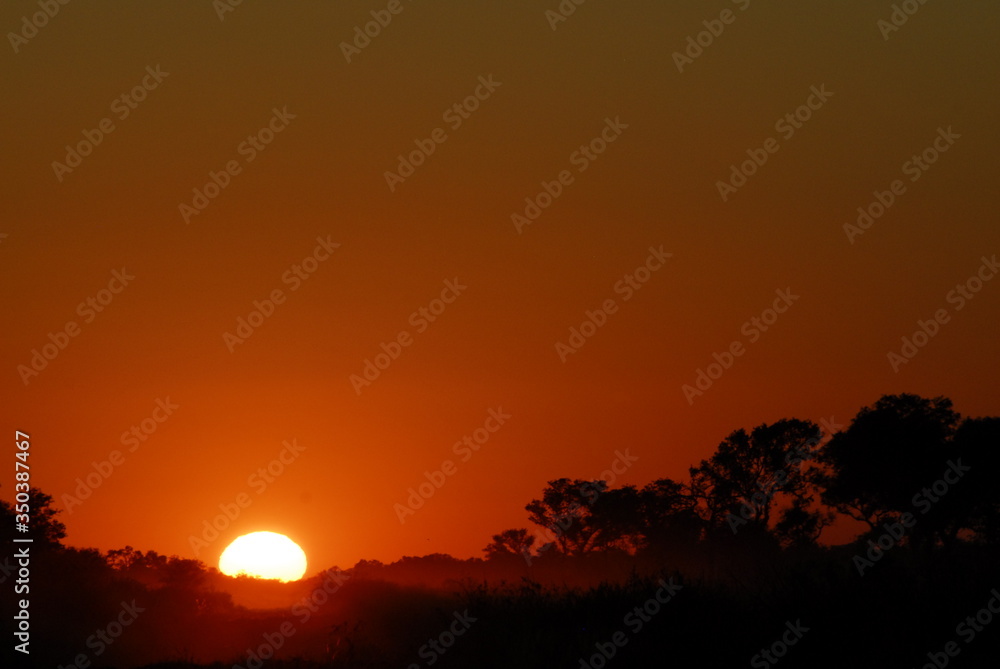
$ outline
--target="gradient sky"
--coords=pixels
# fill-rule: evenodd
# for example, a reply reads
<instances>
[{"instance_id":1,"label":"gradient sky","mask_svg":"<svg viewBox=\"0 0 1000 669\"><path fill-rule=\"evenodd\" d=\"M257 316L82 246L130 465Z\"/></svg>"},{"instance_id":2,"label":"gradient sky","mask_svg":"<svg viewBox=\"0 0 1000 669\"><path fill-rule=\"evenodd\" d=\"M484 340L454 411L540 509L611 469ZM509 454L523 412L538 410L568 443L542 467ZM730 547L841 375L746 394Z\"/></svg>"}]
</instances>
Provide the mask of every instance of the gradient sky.
<instances>
[{"instance_id":1,"label":"gradient sky","mask_svg":"<svg viewBox=\"0 0 1000 669\"><path fill-rule=\"evenodd\" d=\"M4 426L31 433L33 482L65 506L63 495L117 449L125 456L86 501L63 515L72 545L109 549L127 545L214 562L229 540L256 529L285 532L302 545L315 568L435 552L477 556L494 532L528 525L524 506L554 477L597 478L625 447L639 460L615 483L640 485L664 475L679 478L733 429L788 418L847 420L884 393L947 395L964 415L998 414L996 333L1000 282L989 282L960 310L946 296L1000 249L996 219L999 5L978 0L927 3L885 40L876 22L890 19L891 2L679 2L586 2L553 30L545 16L558 2L409 2L348 64L340 46L386 2L244 2L220 19L211 2L68 3L30 39L0 55L4 110L0 255L6 328L2 353ZM894 372L886 355L943 307L951 318L909 364ZM458 471L403 525L392 508L448 458ZM737 339L747 351L691 405L681 387ZM414 340L372 385L357 394L349 379L404 329ZM276 288L288 299L232 353L222 336ZM189 538L242 492L253 501L221 537L196 555ZM851 244L843 227L897 178L907 187L886 213ZM392 193L383 174L440 126L448 138ZM550 207L519 233L510 217L564 169L574 178ZM609 297L619 308L564 364L554 347ZM780 148L724 203L716 184L771 136ZM242 171L187 225L178 208L232 159ZM78 167L58 180L52 165L106 117L116 126ZM81 332L27 385L18 370L70 320ZM467 463L451 450L498 406L511 417ZM740 328L787 288L801 297L753 344ZM680 73L673 55L727 8L735 19ZM627 301L613 287L660 246L673 256ZM319 236L341 245L296 291L281 277L313 251ZM422 333L409 318L456 278L468 288ZM608 117L629 126L582 173L570 155L600 134ZM915 183L903 164L932 144L940 127L961 135ZM132 453L119 438L168 398L179 407ZM442 118L444 111L474 93L481 75L501 83L456 130ZM788 140L774 126L806 101L814 85L833 94ZM295 116L250 163L238 147L271 120L274 107ZM98 294L122 267L136 278L88 323L77 305ZM167 76L122 120L113 102L158 66ZM264 491L249 480L293 439L304 449ZM0 29L16 32L39 5L21 0L0 8ZM0 496L10 500L13 479L4 477Z\"/></svg>"}]
</instances>

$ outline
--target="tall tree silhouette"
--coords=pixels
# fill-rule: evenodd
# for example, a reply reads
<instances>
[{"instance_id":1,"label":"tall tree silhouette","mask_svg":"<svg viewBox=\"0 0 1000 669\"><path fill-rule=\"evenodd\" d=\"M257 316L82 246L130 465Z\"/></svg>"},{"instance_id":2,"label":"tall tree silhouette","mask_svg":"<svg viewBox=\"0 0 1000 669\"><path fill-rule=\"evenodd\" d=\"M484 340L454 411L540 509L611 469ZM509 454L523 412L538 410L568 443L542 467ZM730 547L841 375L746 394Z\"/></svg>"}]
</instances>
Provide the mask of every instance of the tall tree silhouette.
<instances>
[{"instance_id":1,"label":"tall tree silhouette","mask_svg":"<svg viewBox=\"0 0 1000 669\"><path fill-rule=\"evenodd\" d=\"M581 554L620 543L631 527L632 516L623 510L627 507L626 497L631 494L619 491L609 491L605 480L586 480L562 478L550 481L543 492L541 499L533 499L526 507L531 521L545 529L545 539L567 555ZM616 517L620 522L613 522Z\"/></svg>"},{"instance_id":2,"label":"tall tree silhouette","mask_svg":"<svg viewBox=\"0 0 1000 669\"><path fill-rule=\"evenodd\" d=\"M624 486L620 488L608 489L595 499L590 507L589 525L597 531L591 547L600 550L616 549L633 552L643 545L642 495L634 486Z\"/></svg>"},{"instance_id":3,"label":"tall tree silhouette","mask_svg":"<svg viewBox=\"0 0 1000 669\"><path fill-rule=\"evenodd\" d=\"M966 418L956 431L952 440L954 457L953 462L960 460L962 466L969 469L931 512L940 509L940 518L934 517L941 541L951 544L963 529L972 531L978 541L995 544L1000 543L1000 489L995 480L996 472L1000 470L1000 418L996 417Z\"/></svg>"},{"instance_id":4,"label":"tall tree silhouette","mask_svg":"<svg viewBox=\"0 0 1000 669\"><path fill-rule=\"evenodd\" d=\"M940 477L947 466L947 459L955 453L951 443L960 419L949 399L942 397L930 399L910 394L882 396L873 406L862 408L846 430L835 435L822 449L819 459L826 468L815 479L823 487L822 500L839 511L867 524L873 529L905 512L913 512L913 495Z\"/></svg>"},{"instance_id":5,"label":"tall tree silhouette","mask_svg":"<svg viewBox=\"0 0 1000 669\"><path fill-rule=\"evenodd\" d=\"M698 502L701 515L709 530L727 527L735 532L748 524L760 533L770 530L772 514L781 499L793 503L793 515L784 517L782 527L786 533L798 527L813 532L816 525L822 525L822 516L809 509L812 488L803 463L812 457L821 436L820 429L812 422L795 419L785 419L770 425L763 424L748 432L742 428L733 432L721 442L712 457L691 468L691 493Z\"/></svg>"},{"instance_id":6,"label":"tall tree silhouette","mask_svg":"<svg viewBox=\"0 0 1000 669\"><path fill-rule=\"evenodd\" d=\"M693 545L700 539L704 528L704 522L698 511L698 501L688 485L664 477L648 484L639 492L639 508L638 512L639 530L644 547L658 552L673 548Z\"/></svg>"}]
</instances>

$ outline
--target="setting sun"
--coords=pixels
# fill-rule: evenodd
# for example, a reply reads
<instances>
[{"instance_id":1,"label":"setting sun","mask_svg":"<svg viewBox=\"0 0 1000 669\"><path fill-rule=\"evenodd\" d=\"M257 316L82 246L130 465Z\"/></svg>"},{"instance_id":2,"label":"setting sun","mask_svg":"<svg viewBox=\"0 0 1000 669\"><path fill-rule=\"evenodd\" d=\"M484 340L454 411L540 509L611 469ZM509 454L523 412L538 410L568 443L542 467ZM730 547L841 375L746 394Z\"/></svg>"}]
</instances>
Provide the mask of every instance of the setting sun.
<instances>
[{"instance_id":1,"label":"setting sun","mask_svg":"<svg viewBox=\"0 0 1000 669\"><path fill-rule=\"evenodd\" d=\"M300 579L305 573L307 562L304 551L293 541L284 535L267 531L258 531L238 537L223 552L219 560L219 568L222 573L231 576L246 575L257 578L293 581Z\"/></svg>"}]
</instances>

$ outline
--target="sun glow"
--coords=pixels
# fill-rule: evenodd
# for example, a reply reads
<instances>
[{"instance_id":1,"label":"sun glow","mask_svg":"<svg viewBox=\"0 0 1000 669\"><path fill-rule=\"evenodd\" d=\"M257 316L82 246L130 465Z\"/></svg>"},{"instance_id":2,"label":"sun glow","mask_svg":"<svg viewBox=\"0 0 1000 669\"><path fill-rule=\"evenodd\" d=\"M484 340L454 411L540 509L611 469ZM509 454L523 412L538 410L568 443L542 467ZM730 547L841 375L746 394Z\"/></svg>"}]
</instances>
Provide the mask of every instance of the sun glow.
<instances>
[{"instance_id":1,"label":"sun glow","mask_svg":"<svg viewBox=\"0 0 1000 669\"><path fill-rule=\"evenodd\" d=\"M219 560L219 570L230 577L244 574L255 578L274 579L286 582L298 580L305 574L307 562L305 553L296 543L284 535L267 531L258 531L238 537L224 550Z\"/></svg>"}]
</instances>

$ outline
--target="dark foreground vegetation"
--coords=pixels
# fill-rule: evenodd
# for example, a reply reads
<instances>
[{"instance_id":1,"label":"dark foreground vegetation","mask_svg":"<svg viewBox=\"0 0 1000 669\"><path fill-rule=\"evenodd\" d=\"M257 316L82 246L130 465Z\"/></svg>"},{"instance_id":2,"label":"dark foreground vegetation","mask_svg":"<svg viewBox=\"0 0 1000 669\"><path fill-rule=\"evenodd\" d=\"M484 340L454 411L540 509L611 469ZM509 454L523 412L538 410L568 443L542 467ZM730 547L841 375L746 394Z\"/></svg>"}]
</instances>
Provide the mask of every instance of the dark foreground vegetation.
<instances>
[{"instance_id":1,"label":"dark foreground vegetation","mask_svg":"<svg viewBox=\"0 0 1000 669\"><path fill-rule=\"evenodd\" d=\"M888 395L860 412L848 427L829 435L808 421L789 420L731 434L681 482L662 478L642 488L610 488L605 481L555 480L526 507L537 530L515 528L495 534L482 559L461 560L438 554L385 564L363 561L348 570L333 568L307 580L285 584L224 576L199 562L126 548L105 553L62 546L65 531L47 495L32 490L33 556L31 594L31 664L26 666L7 635L4 666L70 667L179 667L317 669L321 667L730 667L996 667L1000 649L1000 418L961 418L946 399ZM847 515L866 529L853 543L832 547L817 543L824 526ZM16 611L10 593L17 569L2 564L4 621ZM6 503L0 511L5 540L3 556L14 555L9 533L13 511Z\"/></svg>"}]
</instances>

